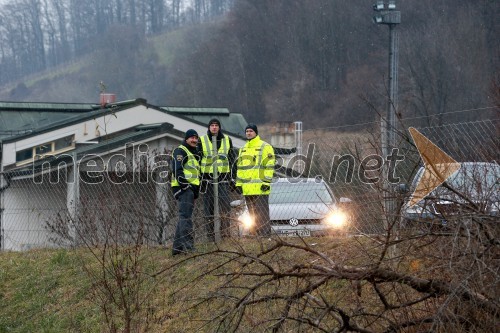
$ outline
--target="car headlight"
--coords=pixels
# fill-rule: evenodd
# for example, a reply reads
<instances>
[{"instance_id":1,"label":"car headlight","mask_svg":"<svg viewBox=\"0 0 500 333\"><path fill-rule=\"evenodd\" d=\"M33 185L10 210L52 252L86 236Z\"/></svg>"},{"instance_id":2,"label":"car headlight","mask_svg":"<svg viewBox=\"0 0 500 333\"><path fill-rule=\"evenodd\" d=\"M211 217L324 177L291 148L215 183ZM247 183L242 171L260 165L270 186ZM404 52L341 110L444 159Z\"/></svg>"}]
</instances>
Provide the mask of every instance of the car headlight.
<instances>
[{"instance_id":1,"label":"car headlight","mask_svg":"<svg viewBox=\"0 0 500 333\"><path fill-rule=\"evenodd\" d=\"M254 225L255 222L253 216L252 216L247 212L243 214L238 218L242 225L245 229L252 229Z\"/></svg>"},{"instance_id":2,"label":"car headlight","mask_svg":"<svg viewBox=\"0 0 500 333\"><path fill-rule=\"evenodd\" d=\"M347 223L348 219L346 214L339 210L337 210L332 212L327 216L325 220L327 224L334 228L338 229L344 227Z\"/></svg>"}]
</instances>

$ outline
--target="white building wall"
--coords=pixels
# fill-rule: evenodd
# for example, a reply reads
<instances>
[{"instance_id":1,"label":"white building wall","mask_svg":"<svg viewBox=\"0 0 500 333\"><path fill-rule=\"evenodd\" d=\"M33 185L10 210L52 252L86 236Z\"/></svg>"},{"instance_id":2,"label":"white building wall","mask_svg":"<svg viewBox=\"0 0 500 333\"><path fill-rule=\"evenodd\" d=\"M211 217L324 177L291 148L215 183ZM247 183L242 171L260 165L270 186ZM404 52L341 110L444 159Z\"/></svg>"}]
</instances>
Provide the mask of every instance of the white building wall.
<instances>
[{"instance_id":1,"label":"white building wall","mask_svg":"<svg viewBox=\"0 0 500 333\"><path fill-rule=\"evenodd\" d=\"M47 232L46 223L57 219L58 214L64 213L66 209L66 184L62 182L58 184L35 184L31 178L26 179L13 180L10 185L3 193L4 199L4 209L2 213L3 243L3 249L8 250L24 250L43 247L55 246L49 239L49 233Z\"/></svg>"},{"instance_id":2,"label":"white building wall","mask_svg":"<svg viewBox=\"0 0 500 333\"><path fill-rule=\"evenodd\" d=\"M31 176L14 179L2 194L3 210L1 214L3 242L2 249L16 251L37 248L53 247L59 245L54 242L55 236L47 228L47 223L57 222L59 216L65 217L72 214L75 203L74 200L80 201L80 196L72 196L73 180L66 177L67 169L45 169L46 174L41 177L37 175L35 179ZM102 171L118 171L115 164L109 163L110 157L122 155L127 157L122 159L128 166L125 172L132 173L144 169L138 167L137 162L146 162L150 172L154 165L153 156L157 153L166 155L167 151L171 150L180 144L179 139L163 135L153 138L149 138L147 142L138 142L134 143L135 153L125 152L125 146L119 147L112 151L105 154L99 154L104 164ZM158 208L150 209L147 215L153 220L165 219L170 208L165 195L164 191L170 189L169 185L159 183L149 175L146 179L139 179L138 175L134 174L133 184L118 184L116 188L123 189L126 193L132 189L139 195L138 199L147 197L152 206ZM102 185L91 185L85 184L80 177L80 184L83 188L84 201L90 203L89 198L99 199L99 195L109 190L109 179L107 173L103 173L105 181ZM80 174L88 170L96 172L96 168L89 168L89 159L84 159L79 162ZM148 153L144 154L137 151L138 147L143 147L148 146ZM67 177L70 177L73 166L71 166ZM52 180L47 174L52 171ZM101 197L99 202L103 203Z\"/></svg>"}]
</instances>

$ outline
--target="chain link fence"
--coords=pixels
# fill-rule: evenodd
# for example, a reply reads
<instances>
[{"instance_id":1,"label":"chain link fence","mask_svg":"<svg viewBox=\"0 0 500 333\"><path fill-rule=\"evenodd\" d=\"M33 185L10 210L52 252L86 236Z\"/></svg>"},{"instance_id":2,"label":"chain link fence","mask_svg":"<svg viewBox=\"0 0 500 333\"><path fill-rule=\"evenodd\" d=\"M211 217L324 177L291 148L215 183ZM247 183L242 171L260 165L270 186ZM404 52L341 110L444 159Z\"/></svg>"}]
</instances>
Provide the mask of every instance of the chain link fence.
<instances>
[{"instance_id":1,"label":"chain link fence","mask_svg":"<svg viewBox=\"0 0 500 333\"><path fill-rule=\"evenodd\" d=\"M177 206L168 182L155 181L159 175L148 171L137 174L103 173L97 182L86 181L82 171L79 182L70 181L72 169L68 167L42 173L31 170L4 172L2 176L1 199L1 249L25 250L33 248L81 245L96 245L110 240L125 243L139 243L154 246L171 244L178 217ZM411 123L401 124L397 137L397 144L388 156L383 156L380 141L380 123L369 123L347 127L305 130L302 135L302 157L295 154L281 155L278 159L280 165L275 174L279 177L288 177L292 185L305 178L315 179L314 184L326 185L326 193L309 186L296 185L276 192L271 191L270 204L271 224L285 230L309 229L314 231L315 225L327 224L329 216L339 208L347 215L348 223L342 227L342 234L377 234L385 231L388 219L397 219L404 197L395 190L398 184L410 183L422 161L407 130ZM498 118L478 121L415 128L458 162L473 161L498 162L500 155L500 124ZM196 201L194 217L195 243L207 242L205 223L213 223L214 216L204 216L202 197ZM241 225L245 207L241 205L219 217L230 220L232 237L241 236L244 232ZM230 202L243 198L235 192L230 192ZM392 206L385 205L391 199Z\"/></svg>"}]
</instances>

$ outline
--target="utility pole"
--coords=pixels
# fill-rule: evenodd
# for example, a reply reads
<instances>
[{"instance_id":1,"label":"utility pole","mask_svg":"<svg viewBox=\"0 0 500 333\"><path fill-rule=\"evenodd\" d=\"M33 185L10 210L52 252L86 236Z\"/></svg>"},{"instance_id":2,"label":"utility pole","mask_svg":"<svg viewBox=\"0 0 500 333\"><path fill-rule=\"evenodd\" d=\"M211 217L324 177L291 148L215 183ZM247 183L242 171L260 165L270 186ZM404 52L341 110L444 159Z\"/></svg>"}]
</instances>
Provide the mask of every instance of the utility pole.
<instances>
[{"instance_id":1,"label":"utility pole","mask_svg":"<svg viewBox=\"0 0 500 333\"><path fill-rule=\"evenodd\" d=\"M390 149L395 148L396 116L398 101L398 69L399 47L399 39L396 26L401 23L401 15L400 11L396 11L396 5L395 0L388 0L387 8L383 1L377 1L373 8L377 13L373 18L374 23L388 25L389 27L389 85L388 83L389 91L388 108L386 118L382 117L381 122L381 129L383 154L388 157Z\"/></svg>"},{"instance_id":2,"label":"utility pole","mask_svg":"<svg viewBox=\"0 0 500 333\"><path fill-rule=\"evenodd\" d=\"M401 23L401 15L400 11L396 11L396 5L395 0L388 0L387 6L383 0L377 2L373 5L373 9L378 13L373 18L373 23L388 25L389 29L389 73L388 80L389 94L387 112L386 117L381 116L380 127L381 125L381 151L384 157L388 157L393 148L396 148L396 115L398 103L397 99L398 95L398 69L399 41L396 26ZM384 203L385 212L383 217L385 230L389 231L389 217L396 217L396 204L394 196L394 190L392 184L388 184L388 178L383 181ZM385 168L385 176L388 176L388 168Z\"/></svg>"}]
</instances>

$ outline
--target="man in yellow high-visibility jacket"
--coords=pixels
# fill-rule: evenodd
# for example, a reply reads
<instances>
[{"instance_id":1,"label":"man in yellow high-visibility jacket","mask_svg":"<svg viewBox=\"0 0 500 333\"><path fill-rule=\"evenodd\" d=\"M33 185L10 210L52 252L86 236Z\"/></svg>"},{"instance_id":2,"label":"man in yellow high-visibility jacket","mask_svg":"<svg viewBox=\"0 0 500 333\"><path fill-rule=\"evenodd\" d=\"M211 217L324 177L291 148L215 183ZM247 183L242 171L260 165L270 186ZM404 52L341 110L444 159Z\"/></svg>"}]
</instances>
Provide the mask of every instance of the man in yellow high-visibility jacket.
<instances>
[{"instance_id":1,"label":"man in yellow high-visibility jacket","mask_svg":"<svg viewBox=\"0 0 500 333\"><path fill-rule=\"evenodd\" d=\"M230 220L229 216L231 207L230 206L229 187L232 183L235 163L235 155L231 138L222 132L221 124L219 120L215 118L209 121L208 126L207 134L201 137L198 143L198 148L201 158L200 166L201 170L201 187L200 191L203 195L205 223L208 241L215 241L214 222L214 217L215 195L214 187L217 182L218 194L218 201L221 225L221 237L230 237ZM216 136L216 148L217 154L213 153L212 137ZM217 178L214 177L214 164L217 168Z\"/></svg>"},{"instance_id":2,"label":"man in yellow high-visibility jacket","mask_svg":"<svg viewBox=\"0 0 500 333\"><path fill-rule=\"evenodd\" d=\"M249 211L253 218L256 226L252 232L262 236L267 236L271 234L271 229L269 213L269 196L271 188L270 185L274 174L275 158L274 150L272 146L260 138L256 124L248 124L245 129L245 134L248 142L240 149L237 162L237 175L236 186L239 192L243 194Z\"/></svg>"},{"instance_id":3,"label":"man in yellow high-visibility jacket","mask_svg":"<svg viewBox=\"0 0 500 333\"><path fill-rule=\"evenodd\" d=\"M199 176L200 172L199 157L197 148L198 136L197 132L190 128L185 134L185 138L181 145L175 149L172 154L172 182L171 184L174 196L178 201L179 217L175 232L172 251L172 255L175 255L194 251L194 231L192 217L194 207L194 203L199 194L199 187L200 181Z\"/></svg>"}]
</instances>

